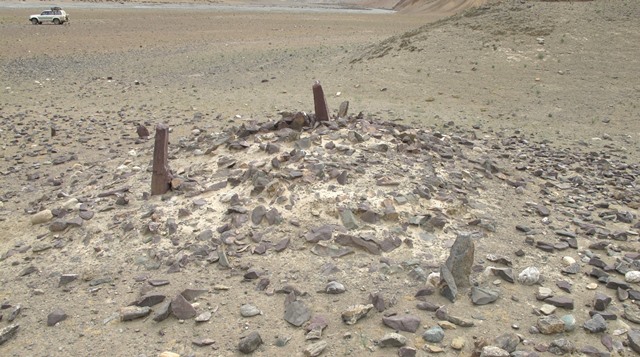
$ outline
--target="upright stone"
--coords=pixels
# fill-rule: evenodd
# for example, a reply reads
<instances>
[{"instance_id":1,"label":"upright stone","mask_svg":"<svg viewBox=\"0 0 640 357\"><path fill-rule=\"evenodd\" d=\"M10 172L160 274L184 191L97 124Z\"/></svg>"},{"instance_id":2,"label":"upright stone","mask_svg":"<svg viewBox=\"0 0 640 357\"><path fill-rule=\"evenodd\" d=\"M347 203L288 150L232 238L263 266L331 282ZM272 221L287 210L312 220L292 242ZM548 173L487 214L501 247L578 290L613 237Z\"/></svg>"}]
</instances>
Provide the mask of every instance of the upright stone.
<instances>
[{"instance_id":1,"label":"upright stone","mask_svg":"<svg viewBox=\"0 0 640 357\"><path fill-rule=\"evenodd\" d=\"M138 124L136 130L137 134L140 139L148 139L150 135L149 130L142 124Z\"/></svg>"},{"instance_id":2,"label":"upright stone","mask_svg":"<svg viewBox=\"0 0 640 357\"><path fill-rule=\"evenodd\" d=\"M151 187L151 195L161 195L165 193L169 190L172 177L168 164L168 139L169 127L163 124L158 124L156 127L155 141L154 146L153 169Z\"/></svg>"},{"instance_id":3,"label":"upright stone","mask_svg":"<svg viewBox=\"0 0 640 357\"><path fill-rule=\"evenodd\" d=\"M341 103L339 108L338 115L339 118L346 118L347 116L348 111L349 107L349 101L345 101Z\"/></svg>"},{"instance_id":4,"label":"upright stone","mask_svg":"<svg viewBox=\"0 0 640 357\"><path fill-rule=\"evenodd\" d=\"M321 84L317 80L313 86L314 104L316 119L316 121L328 121L329 119L328 108L325 96Z\"/></svg>"},{"instance_id":5,"label":"upright stone","mask_svg":"<svg viewBox=\"0 0 640 357\"><path fill-rule=\"evenodd\" d=\"M441 277L445 277L441 282L440 290L443 295L453 302L456 298L457 292L460 288L465 288L470 286L469 278L474 258L474 244L470 235L460 234L456 239L450 251L450 255L445 263L441 268Z\"/></svg>"}]
</instances>

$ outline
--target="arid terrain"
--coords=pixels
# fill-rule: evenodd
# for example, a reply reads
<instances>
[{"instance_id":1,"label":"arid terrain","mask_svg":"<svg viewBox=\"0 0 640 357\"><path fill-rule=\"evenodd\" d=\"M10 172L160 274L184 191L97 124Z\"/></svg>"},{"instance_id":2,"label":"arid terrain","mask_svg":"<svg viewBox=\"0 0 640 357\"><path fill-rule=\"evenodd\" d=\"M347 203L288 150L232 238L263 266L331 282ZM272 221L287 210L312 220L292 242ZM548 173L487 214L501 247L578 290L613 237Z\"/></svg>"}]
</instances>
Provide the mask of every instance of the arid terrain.
<instances>
[{"instance_id":1,"label":"arid terrain","mask_svg":"<svg viewBox=\"0 0 640 357\"><path fill-rule=\"evenodd\" d=\"M428 356L543 356L547 355L628 356L640 353L640 70L640 2L635 0L554 1L372 0L334 1L67 1L7 1L0 3L0 208L0 356L234 356L250 353L257 356ZM150 196L155 126L169 125L169 166L173 174L169 193ZM72 21L64 25L31 25L27 17L55 4L66 9ZM323 122L316 117L312 85L321 82L331 119ZM447 298L453 283L460 285L454 302Z\"/></svg>"}]
</instances>

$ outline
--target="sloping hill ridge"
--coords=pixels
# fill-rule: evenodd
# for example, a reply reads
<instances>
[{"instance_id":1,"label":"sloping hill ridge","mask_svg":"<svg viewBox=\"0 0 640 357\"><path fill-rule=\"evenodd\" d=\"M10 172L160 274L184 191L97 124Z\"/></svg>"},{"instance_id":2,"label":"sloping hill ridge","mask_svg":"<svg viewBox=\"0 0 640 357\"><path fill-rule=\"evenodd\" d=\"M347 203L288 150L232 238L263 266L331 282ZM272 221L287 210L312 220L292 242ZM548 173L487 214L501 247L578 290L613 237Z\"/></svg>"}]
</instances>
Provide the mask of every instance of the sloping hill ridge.
<instances>
[{"instance_id":1,"label":"sloping hill ridge","mask_svg":"<svg viewBox=\"0 0 640 357\"><path fill-rule=\"evenodd\" d=\"M472 7L481 6L487 3L489 0L401 0L392 8L395 10L406 13L425 12L433 13L452 14Z\"/></svg>"}]
</instances>

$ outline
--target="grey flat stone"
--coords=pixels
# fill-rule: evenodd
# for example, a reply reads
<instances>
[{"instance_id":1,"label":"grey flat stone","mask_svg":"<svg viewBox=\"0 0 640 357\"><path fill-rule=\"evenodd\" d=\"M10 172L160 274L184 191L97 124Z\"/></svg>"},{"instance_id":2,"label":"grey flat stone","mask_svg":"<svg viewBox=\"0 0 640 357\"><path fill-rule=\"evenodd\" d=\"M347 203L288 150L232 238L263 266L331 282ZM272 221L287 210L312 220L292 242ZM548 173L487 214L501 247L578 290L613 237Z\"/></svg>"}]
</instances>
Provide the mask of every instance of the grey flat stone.
<instances>
[{"instance_id":1,"label":"grey flat stone","mask_svg":"<svg viewBox=\"0 0 640 357\"><path fill-rule=\"evenodd\" d=\"M495 291L485 288L473 286L471 290L471 296L472 302L476 305L485 305L496 301L499 297L499 292Z\"/></svg>"},{"instance_id":2,"label":"grey flat stone","mask_svg":"<svg viewBox=\"0 0 640 357\"><path fill-rule=\"evenodd\" d=\"M311 318L311 312L302 301L293 301L285 306L284 320L295 326L299 327Z\"/></svg>"}]
</instances>

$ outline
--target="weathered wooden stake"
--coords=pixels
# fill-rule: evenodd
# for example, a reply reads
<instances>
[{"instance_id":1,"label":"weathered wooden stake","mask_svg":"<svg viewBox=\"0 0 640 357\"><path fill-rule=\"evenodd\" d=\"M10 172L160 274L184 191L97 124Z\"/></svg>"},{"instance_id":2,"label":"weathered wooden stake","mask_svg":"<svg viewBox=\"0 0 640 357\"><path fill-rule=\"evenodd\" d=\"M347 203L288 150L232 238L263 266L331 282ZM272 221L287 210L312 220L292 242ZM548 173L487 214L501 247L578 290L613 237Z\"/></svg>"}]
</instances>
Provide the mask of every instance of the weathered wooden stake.
<instances>
[{"instance_id":1,"label":"weathered wooden stake","mask_svg":"<svg viewBox=\"0 0 640 357\"><path fill-rule=\"evenodd\" d=\"M317 80L313 86L314 104L316 119L316 121L328 121L329 119L328 109L326 99L321 84Z\"/></svg>"},{"instance_id":2,"label":"weathered wooden stake","mask_svg":"<svg viewBox=\"0 0 640 357\"><path fill-rule=\"evenodd\" d=\"M169 129L167 125L163 124L158 124L156 128L154 148L153 167L151 186L151 195L160 195L166 193L170 188L172 177L168 164L168 145Z\"/></svg>"}]
</instances>

